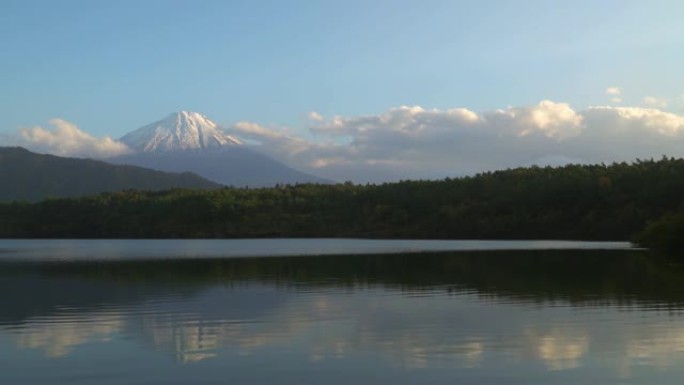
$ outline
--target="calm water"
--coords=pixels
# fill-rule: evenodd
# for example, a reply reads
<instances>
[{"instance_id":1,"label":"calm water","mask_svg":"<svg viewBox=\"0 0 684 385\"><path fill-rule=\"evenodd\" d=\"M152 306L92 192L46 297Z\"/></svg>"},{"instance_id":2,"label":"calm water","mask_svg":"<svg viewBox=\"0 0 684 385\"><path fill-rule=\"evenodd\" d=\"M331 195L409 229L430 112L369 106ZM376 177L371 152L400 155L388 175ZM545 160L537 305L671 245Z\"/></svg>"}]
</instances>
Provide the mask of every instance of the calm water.
<instances>
[{"instance_id":1,"label":"calm water","mask_svg":"<svg viewBox=\"0 0 684 385\"><path fill-rule=\"evenodd\" d=\"M239 243L165 242L54 242L0 241L0 380L0 384L321 384L457 384L681 384L684 372L684 270L654 258L642 251L613 249L589 250L589 244L571 246L574 250L554 250L548 243L539 250L512 250L306 256L304 251L292 252L296 256L235 258ZM409 244L400 244L397 251L413 250ZM220 249L233 258L218 258ZM358 246L358 253L377 251Z\"/></svg>"},{"instance_id":2,"label":"calm water","mask_svg":"<svg viewBox=\"0 0 684 385\"><path fill-rule=\"evenodd\" d=\"M277 256L372 254L449 251L559 249L626 249L632 246L626 242L541 241L417 240L393 240L339 239L285 239L185 240L0 240L0 260L16 259L23 260L73 260L180 259L250 257Z\"/></svg>"}]
</instances>

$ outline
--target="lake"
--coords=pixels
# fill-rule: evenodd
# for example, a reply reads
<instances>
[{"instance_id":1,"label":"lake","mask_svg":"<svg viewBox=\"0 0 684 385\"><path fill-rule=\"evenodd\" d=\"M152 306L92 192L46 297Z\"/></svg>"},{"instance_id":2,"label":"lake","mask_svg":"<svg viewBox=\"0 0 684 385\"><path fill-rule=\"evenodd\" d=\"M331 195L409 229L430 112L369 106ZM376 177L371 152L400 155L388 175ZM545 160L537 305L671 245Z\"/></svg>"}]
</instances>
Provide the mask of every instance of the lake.
<instances>
[{"instance_id":1,"label":"lake","mask_svg":"<svg viewBox=\"0 0 684 385\"><path fill-rule=\"evenodd\" d=\"M28 240L18 239L0 240L0 260L17 259L23 261L30 259L43 261L60 260L64 261L79 260L178 259L284 256L409 253L449 251L503 250L566 249L627 249L632 246L626 242L547 241L527 241L513 240L507 241L475 240L395 240L316 238L314 239L265 239L149 240Z\"/></svg>"},{"instance_id":2,"label":"lake","mask_svg":"<svg viewBox=\"0 0 684 385\"><path fill-rule=\"evenodd\" d=\"M542 242L307 240L162 241L53 241L1 240L0 245L0 384L319 384L456 384L680 384L684 375L684 270L623 243Z\"/></svg>"}]
</instances>

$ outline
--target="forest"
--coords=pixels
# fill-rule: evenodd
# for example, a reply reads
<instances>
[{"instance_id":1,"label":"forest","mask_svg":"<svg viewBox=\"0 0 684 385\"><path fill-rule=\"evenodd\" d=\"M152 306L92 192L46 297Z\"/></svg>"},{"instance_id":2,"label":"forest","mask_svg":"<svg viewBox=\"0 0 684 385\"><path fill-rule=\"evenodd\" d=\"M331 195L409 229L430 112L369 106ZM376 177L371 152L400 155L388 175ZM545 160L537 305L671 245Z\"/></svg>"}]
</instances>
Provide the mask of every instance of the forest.
<instances>
[{"instance_id":1,"label":"forest","mask_svg":"<svg viewBox=\"0 0 684 385\"><path fill-rule=\"evenodd\" d=\"M684 159L664 158L657 160L639 160L629 163L516 168L436 181L401 181L395 183L356 185L349 182L335 185L315 184L286 185L267 188L175 189L159 192L133 190L76 198L49 199L34 203L18 201L0 204L0 237L9 238L229 238L262 237L359 237L382 238L479 239L545 239L634 240L648 246L666 248L677 242L684 227Z\"/></svg>"}]
</instances>

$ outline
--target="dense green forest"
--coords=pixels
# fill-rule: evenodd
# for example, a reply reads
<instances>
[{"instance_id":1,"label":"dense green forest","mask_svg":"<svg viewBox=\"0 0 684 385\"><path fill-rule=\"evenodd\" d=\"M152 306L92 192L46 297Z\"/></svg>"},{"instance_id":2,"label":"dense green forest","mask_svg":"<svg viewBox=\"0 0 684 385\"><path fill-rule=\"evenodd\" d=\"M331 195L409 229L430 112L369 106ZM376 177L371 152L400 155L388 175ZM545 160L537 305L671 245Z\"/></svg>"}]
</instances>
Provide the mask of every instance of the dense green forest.
<instances>
[{"instance_id":1,"label":"dense green forest","mask_svg":"<svg viewBox=\"0 0 684 385\"><path fill-rule=\"evenodd\" d=\"M297 237L335 237L544 239L628 240L648 226L655 226L659 218L681 211L684 195L684 159L663 158L607 165L570 165L558 168L544 167L518 168L438 181L406 181L376 185L356 185L349 183L333 185L308 184L259 189L229 188L214 190L190 190L178 189L161 192L129 191L72 199L51 199L32 204L17 202L0 204L0 237L142 238ZM641 239L647 245L651 239L643 232Z\"/></svg>"}]
</instances>

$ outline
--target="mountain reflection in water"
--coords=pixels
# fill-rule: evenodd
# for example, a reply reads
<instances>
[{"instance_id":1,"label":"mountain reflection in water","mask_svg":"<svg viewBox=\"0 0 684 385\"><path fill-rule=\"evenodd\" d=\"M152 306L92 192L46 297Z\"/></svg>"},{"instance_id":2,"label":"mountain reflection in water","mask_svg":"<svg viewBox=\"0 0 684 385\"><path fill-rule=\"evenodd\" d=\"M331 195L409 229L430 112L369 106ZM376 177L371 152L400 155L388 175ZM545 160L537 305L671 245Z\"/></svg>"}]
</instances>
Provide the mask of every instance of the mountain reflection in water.
<instances>
[{"instance_id":1,"label":"mountain reflection in water","mask_svg":"<svg viewBox=\"0 0 684 385\"><path fill-rule=\"evenodd\" d=\"M106 375L114 382L130 382L144 373L140 360L155 373L153 382L189 380L198 374L208 382L231 379L244 383L320 381L339 383L378 377L374 383L414 383L421 380L450 384L455 379L478 379L478 383L549 383L621 383L680 383L684 358L684 323L680 317L684 298L684 270L637 251L502 251L403 255L295 257L159 261L130 261L51 263L3 263L0 276L0 288L5 294L0 301L0 383L50 381L19 370L61 362L51 369L72 383L80 378L73 373L85 357L114 357L127 370ZM89 362L91 372L103 361Z\"/></svg>"}]
</instances>

